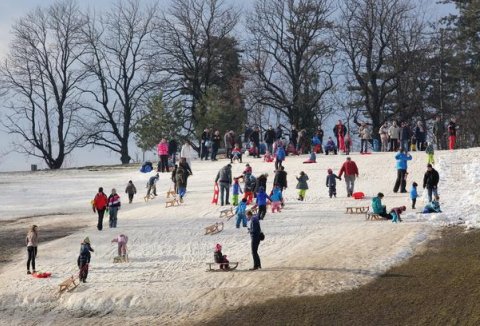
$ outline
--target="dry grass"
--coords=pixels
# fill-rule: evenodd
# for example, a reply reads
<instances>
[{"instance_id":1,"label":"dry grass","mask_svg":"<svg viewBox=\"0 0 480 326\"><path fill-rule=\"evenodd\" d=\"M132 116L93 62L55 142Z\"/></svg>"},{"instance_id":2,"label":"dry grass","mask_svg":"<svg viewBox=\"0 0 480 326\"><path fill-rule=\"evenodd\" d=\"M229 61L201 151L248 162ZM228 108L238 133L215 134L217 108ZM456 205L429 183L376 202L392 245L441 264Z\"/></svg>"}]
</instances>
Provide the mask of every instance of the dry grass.
<instances>
[{"instance_id":1,"label":"dry grass","mask_svg":"<svg viewBox=\"0 0 480 326\"><path fill-rule=\"evenodd\" d=\"M274 299L258 305L238 308L231 311L227 311L216 317L201 323L209 325L480 325L480 231L464 233L462 229L445 229L440 238L431 242L424 253L418 255L401 265L393 268L374 282L351 291L323 296L284 298Z\"/></svg>"}]
</instances>

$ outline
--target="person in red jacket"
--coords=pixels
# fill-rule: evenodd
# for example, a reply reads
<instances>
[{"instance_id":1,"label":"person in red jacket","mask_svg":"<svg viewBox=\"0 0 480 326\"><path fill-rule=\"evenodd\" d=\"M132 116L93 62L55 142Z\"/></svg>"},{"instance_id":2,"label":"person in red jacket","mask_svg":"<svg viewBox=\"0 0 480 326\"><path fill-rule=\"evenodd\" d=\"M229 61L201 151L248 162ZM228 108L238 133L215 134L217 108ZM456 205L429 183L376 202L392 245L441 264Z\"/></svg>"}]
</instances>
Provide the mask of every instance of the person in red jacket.
<instances>
[{"instance_id":1,"label":"person in red jacket","mask_svg":"<svg viewBox=\"0 0 480 326\"><path fill-rule=\"evenodd\" d=\"M344 177L346 185L347 191L347 197L351 197L354 191L354 188L355 178L359 176L358 168L357 167L356 162L352 161L350 157L347 157L345 162L343 164L338 174L341 179L343 173L346 176Z\"/></svg>"},{"instance_id":2,"label":"person in red jacket","mask_svg":"<svg viewBox=\"0 0 480 326\"><path fill-rule=\"evenodd\" d=\"M97 228L100 232L103 228L103 219L106 208L108 203L108 199L106 195L103 191L103 187L100 187L97 194L92 202L92 205L93 211L98 213L98 221Z\"/></svg>"}]
</instances>

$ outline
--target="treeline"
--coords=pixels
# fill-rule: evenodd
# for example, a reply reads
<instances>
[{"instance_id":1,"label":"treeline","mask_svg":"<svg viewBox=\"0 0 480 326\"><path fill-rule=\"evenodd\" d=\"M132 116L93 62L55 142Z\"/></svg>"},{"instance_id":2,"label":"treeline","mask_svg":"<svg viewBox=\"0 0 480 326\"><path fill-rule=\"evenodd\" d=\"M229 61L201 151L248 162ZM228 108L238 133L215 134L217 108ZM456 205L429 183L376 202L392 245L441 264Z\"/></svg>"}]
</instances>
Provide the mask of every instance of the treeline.
<instances>
[{"instance_id":1,"label":"treeline","mask_svg":"<svg viewBox=\"0 0 480 326\"><path fill-rule=\"evenodd\" d=\"M479 117L480 23L478 16L480 5L477 1L455 0L443 1L455 5L459 13L432 23L426 20L416 0L347 0L337 3L330 0L256 0L251 10L242 12L227 0L172 0L165 6L138 0L114 1L109 9L101 13L80 10L77 1L67 0L33 10L12 25L13 38L6 58L0 66L0 82L3 110L2 123L9 133L17 135L17 150L43 159L49 168L60 168L66 156L78 147L103 146L118 154L122 163L131 162L129 146L133 137L142 150L150 150L162 136L191 141L196 147L199 134L208 126L240 133L248 123L266 127L273 115L278 122L311 132L331 114L344 117L348 123L363 121L371 123L375 137L384 121L422 121L427 127L437 114L444 119L456 116L459 127L459 143L463 146L479 145L480 132L475 123Z\"/></svg>"}]
</instances>

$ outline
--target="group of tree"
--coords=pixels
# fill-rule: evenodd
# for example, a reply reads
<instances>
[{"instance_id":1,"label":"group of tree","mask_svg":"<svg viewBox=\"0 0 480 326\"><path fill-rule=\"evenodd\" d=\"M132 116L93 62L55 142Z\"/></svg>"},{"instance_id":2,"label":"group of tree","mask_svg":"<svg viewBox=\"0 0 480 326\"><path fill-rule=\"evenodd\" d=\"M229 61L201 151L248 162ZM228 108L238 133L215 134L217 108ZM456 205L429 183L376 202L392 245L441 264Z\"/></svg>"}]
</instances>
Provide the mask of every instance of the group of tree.
<instances>
[{"instance_id":1,"label":"group of tree","mask_svg":"<svg viewBox=\"0 0 480 326\"><path fill-rule=\"evenodd\" d=\"M194 148L200 132L206 127L240 132L247 123L255 123L272 111L284 124L311 131L331 114L341 115L342 109L347 109L349 118L361 119L372 124L375 136L383 122L395 119L406 121L422 120L426 122L436 115L458 117L465 145L479 145L480 131L474 123L479 116L480 36L479 3L472 0L443 0L455 5L457 13L433 22L426 19L417 0L346 0L339 3L329 0L255 0L252 8L243 13L228 0L173 0L161 7L153 1L121 0L112 3L111 7L100 13L82 10L75 0L63 0L46 7L39 7L18 20L12 27L13 38L7 55L0 67L0 94L2 98L3 125L9 133L16 135L17 149L44 160L49 168L60 168L66 156L78 147L102 146L118 154L122 163L130 162L130 145L133 136L141 150L149 150L163 137L192 141Z\"/></svg>"}]
</instances>

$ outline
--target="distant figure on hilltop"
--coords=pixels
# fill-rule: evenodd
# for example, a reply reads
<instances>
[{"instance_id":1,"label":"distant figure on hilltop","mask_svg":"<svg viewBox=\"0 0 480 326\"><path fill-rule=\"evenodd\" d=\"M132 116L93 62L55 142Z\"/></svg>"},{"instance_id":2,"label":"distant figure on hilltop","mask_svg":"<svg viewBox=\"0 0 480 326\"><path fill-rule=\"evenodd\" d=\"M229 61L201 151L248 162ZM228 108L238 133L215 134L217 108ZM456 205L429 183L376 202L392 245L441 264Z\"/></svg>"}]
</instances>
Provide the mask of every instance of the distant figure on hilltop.
<instances>
[{"instance_id":1,"label":"distant figure on hilltop","mask_svg":"<svg viewBox=\"0 0 480 326\"><path fill-rule=\"evenodd\" d=\"M30 269L30 263L34 274L36 273L35 260L37 255L38 239L38 228L36 225L32 225L34 226L31 226L27 234L26 239L27 251L28 255L27 264L27 274L31 274Z\"/></svg>"},{"instance_id":2,"label":"distant figure on hilltop","mask_svg":"<svg viewBox=\"0 0 480 326\"><path fill-rule=\"evenodd\" d=\"M451 118L451 119L448 125L449 143L449 149L451 150L455 149L457 132L458 127L457 127L455 118Z\"/></svg>"}]
</instances>

